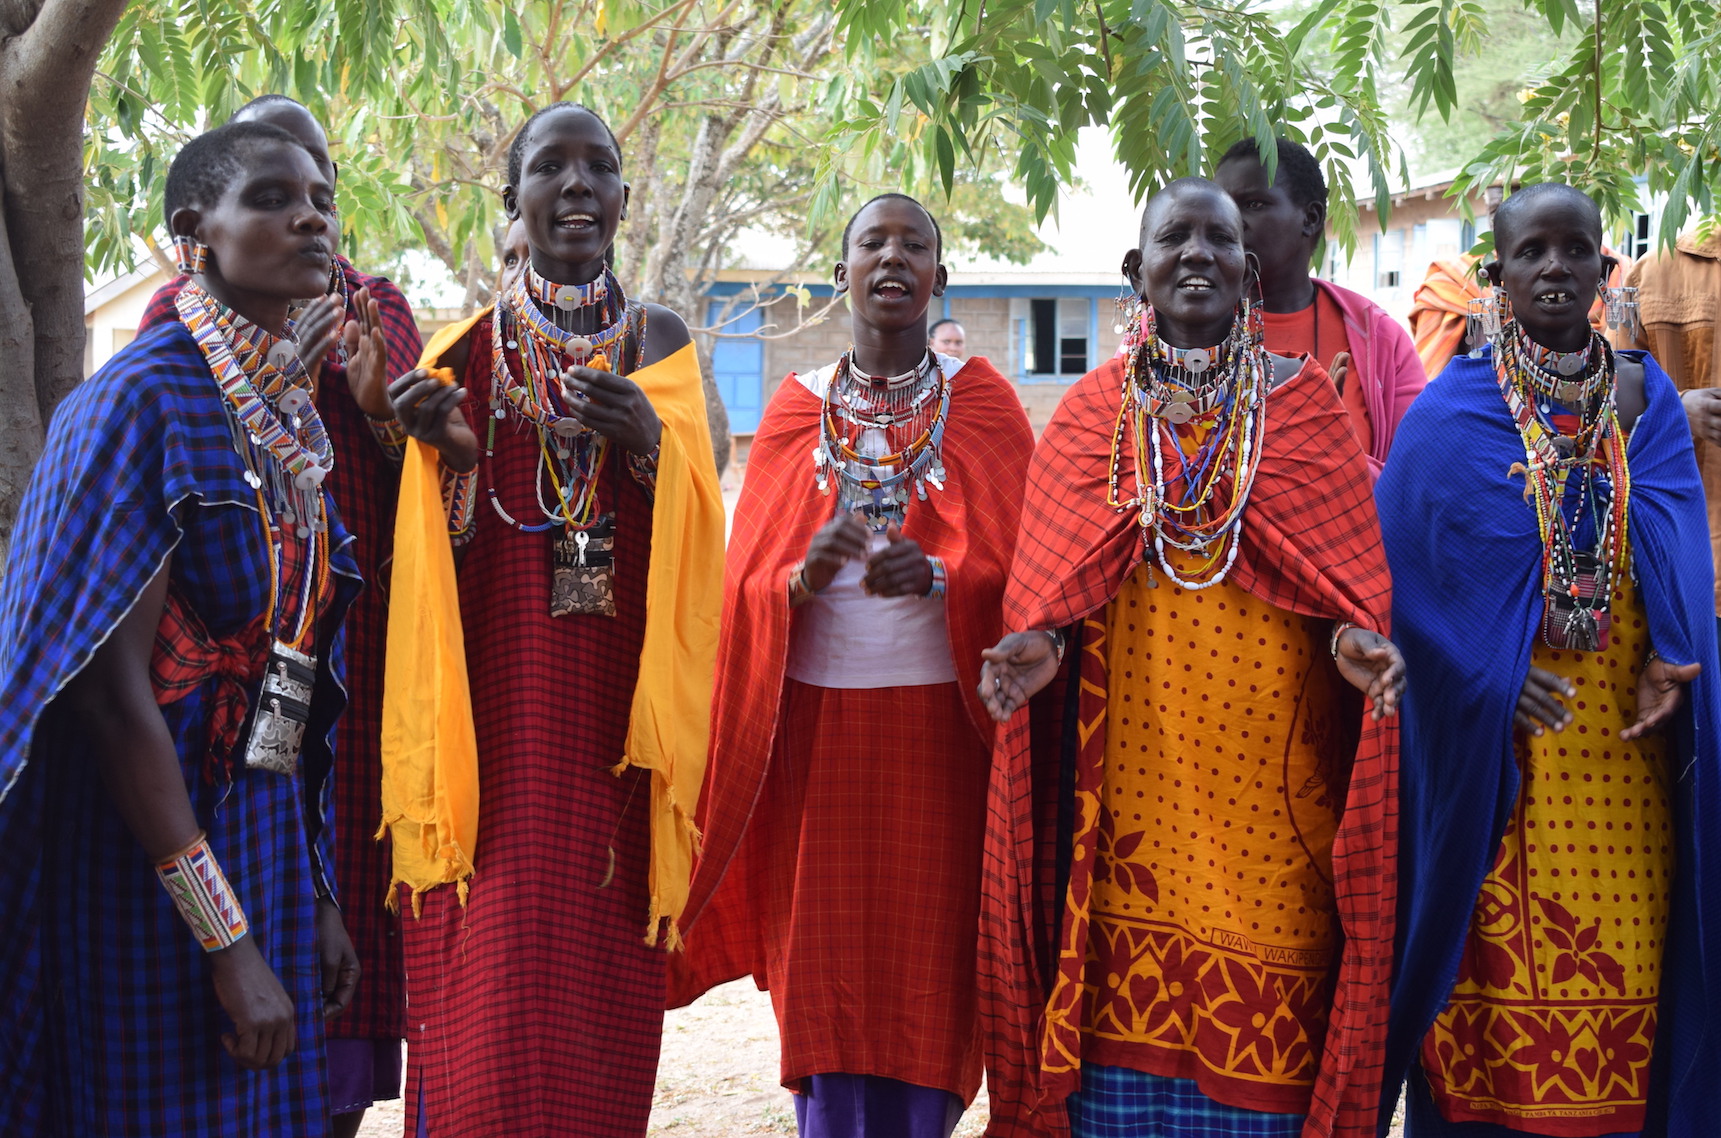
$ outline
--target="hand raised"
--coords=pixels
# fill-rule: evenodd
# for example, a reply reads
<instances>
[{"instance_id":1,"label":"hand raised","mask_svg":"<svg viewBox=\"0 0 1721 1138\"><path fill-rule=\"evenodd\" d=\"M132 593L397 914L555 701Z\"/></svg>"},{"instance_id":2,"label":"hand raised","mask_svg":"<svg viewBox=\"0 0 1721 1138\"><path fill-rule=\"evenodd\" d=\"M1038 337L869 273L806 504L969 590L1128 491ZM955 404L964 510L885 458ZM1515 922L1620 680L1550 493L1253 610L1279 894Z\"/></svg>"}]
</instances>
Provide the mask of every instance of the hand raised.
<instances>
[{"instance_id":1,"label":"hand raised","mask_svg":"<svg viewBox=\"0 0 1721 1138\"><path fill-rule=\"evenodd\" d=\"M1373 631L1353 626L1344 630L1338 638L1336 663L1341 674L1351 685L1364 693L1371 702L1371 714L1375 721L1397 712L1405 683L1405 665L1401 653L1390 640Z\"/></svg>"},{"instance_id":2,"label":"hand raised","mask_svg":"<svg viewBox=\"0 0 1721 1138\"><path fill-rule=\"evenodd\" d=\"M1056 646L1051 636L1043 629L1007 634L997 645L982 652L982 667L979 694L986 709L996 722L1005 723L1036 694L1046 686L1056 674L1059 662Z\"/></svg>"},{"instance_id":3,"label":"hand raised","mask_svg":"<svg viewBox=\"0 0 1721 1138\"><path fill-rule=\"evenodd\" d=\"M424 369L416 369L388 384L388 393L394 415L408 435L436 447L448 468L461 472L472 470L477 465L478 447L476 436L460 408L468 392L464 387L445 383Z\"/></svg>"},{"instance_id":4,"label":"hand raised","mask_svg":"<svg viewBox=\"0 0 1721 1138\"><path fill-rule=\"evenodd\" d=\"M374 419L386 420L394 416L389 397L389 378L387 374L387 343L382 328L379 306L366 289L360 289L354 296L354 307L357 318L346 323L343 333L348 360L346 375L349 390L355 402L365 414Z\"/></svg>"},{"instance_id":5,"label":"hand raised","mask_svg":"<svg viewBox=\"0 0 1721 1138\"><path fill-rule=\"evenodd\" d=\"M341 326L345 312L341 296L334 294L314 298L300 312L293 322L298 352L304 364L310 388L314 393L319 390L324 366L341 333Z\"/></svg>"},{"instance_id":6,"label":"hand raised","mask_svg":"<svg viewBox=\"0 0 1721 1138\"><path fill-rule=\"evenodd\" d=\"M932 567L917 542L903 537L900 526L893 522L886 527L887 546L870 555L862 581L863 590L872 595L884 597L925 596L931 589L933 582Z\"/></svg>"}]
</instances>

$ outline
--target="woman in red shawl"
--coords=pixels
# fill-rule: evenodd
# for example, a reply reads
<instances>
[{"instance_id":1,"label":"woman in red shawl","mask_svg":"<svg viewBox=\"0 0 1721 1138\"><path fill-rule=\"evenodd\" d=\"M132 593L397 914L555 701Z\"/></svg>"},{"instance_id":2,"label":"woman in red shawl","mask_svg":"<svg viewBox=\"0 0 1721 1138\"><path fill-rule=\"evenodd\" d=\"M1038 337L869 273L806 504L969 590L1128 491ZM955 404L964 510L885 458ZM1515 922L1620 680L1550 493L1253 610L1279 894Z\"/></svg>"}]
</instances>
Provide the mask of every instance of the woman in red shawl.
<instances>
[{"instance_id":1,"label":"woman in red shawl","mask_svg":"<svg viewBox=\"0 0 1721 1138\"><path fill-rule=\"evenodd\" d=\"M1151 200L1123 269L1149 307L1128 352L1085 377L1064 399L1036 450L1003 612L1010 634L986 654L980 695L1001 724L991 787L980 971L995 1136L1372 1135L1391 949L1394 735L1388 728L1402 681L1402 658L1386 638L1391 594L1364 454L1338 395L1317 362L1266 352L1237 205L1213 182L1184 178Z\"/></svg>"},{"instance_id":2,"label":"woman in red shawl","mask_svg":"<svg viewBox=\"0 0 1721 1138\"><path fill-rule=\"evenodd\" d=\"M853 346L834 364L783 381L755 439L730 545L710 762L700 809L704 846L686 912L691 928L686 959L672 962L672 1002L687 1002L711 985L751 973L771 993L781 1032L783 1084L793 1090L802 1138L947 1138L978 1086L981 1072L974 975L984 808L992 726L974 693L982 649L999 634L999 607L1033 435L1011 386L983 357L960 361L927 349L926 310L946 286L938 224L917 201L888 193L864 205L848 226L834 284L850 300Z\"/></svg>"}]
</instances>

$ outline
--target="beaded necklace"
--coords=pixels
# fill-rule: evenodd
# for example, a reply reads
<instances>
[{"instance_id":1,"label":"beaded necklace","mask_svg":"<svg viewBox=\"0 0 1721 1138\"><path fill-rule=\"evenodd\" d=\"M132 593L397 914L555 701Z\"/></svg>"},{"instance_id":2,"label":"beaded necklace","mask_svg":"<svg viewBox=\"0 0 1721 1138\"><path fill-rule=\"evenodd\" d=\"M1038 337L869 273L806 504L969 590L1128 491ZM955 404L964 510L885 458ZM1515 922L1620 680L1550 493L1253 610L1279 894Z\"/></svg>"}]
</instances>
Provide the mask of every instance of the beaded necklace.
<instances>
[{"instance_id":1,"label":"beaded necklace","mask_svg":"<svg viewBox=\"0 0 1721 1138\"><path fill-rule=\"evenodd\" d=\"M1550 372L1537 364L1551 355L1527 339L1515 321L1507 323L1492 342L1499 388L1523 441L1527 461L1513 464L1507 473L1526 477L1525 496L1535 507L1542 546L1543 638L1550 646L1578 651L1603 651L1609 643L1612 594L1626 567L1630 477L1624 435L1616 412L1617 369L1610 345L1596 332L1583 353L1553 354L1558 360L1582 356L1585 369L1576 381L1569 370ZM1550 399L1577 406L1580 426L1576 435L1567 437L1552 428ZM1574 533L1576 521L1589 512L1597 532L1593 548L1578 549ZM1568 478L1575 469L1582 476L1574 519L1568 520L1566 508Z\"/></svg>"},{"instance_id":2,"label":"beaded necklace","mask_svg":"<svg viewBox=\"0 0 1721 1138\"><path fill-rule=\"evenodd\" d=\"M307 387L307 378L290 336L276 337L229 309L192 280L182 288L175 302L182 320L192 334L216 378L236 452L245 467L243 478L256 494L270 576L269 607L264 623L276 645L302 652L313 633L318 599L326 588L329 572L328 515L320 484L333 465L333 451ZM289 610L282 543L290 532L306 544L292 630L278 628L281 615Z\"/></svg>"},{"instance_id":3,"label":"beaded necklace","mask_svg":"<svg viewBox=\"0 0 1721 1138\"><path fill-rule=\"evenodd\" d=\"M600 520L597 497L599 475L608 452L608 439L560 412L560 382L565 363L585 364L627 340L643 345L645 330L645 306L629 302L609 271L589 286L557 286L545 281L528 265L497 305L492 320L492 390L484 456L487 467L493 464L498 423L513 413L534 427L539 440L535 480L541 521L517 520L502 504L490 477L485 493L495 512L508 524L527 533L560 528L570 532L587 530ZM552 289L571 289L574 299L584 298L586 307L599 307L600 330L589 337L562 329L545 316L536 297ZM509 351L517 352L518 370L509 359ZM578 304L562 311L579 311Z\"/></svg>"},{"instance_id":4,"label":"beaded necklace","mask_svg":"<svg viewBox=\"0 0 1721 1138\"><path fill-rule=\"evenodd\" d=\"M1138 509L1145 542L1170 580L1188 590L1215 586L1228 575L1240 548L1244 514L1263 450L1266 396L1272 364L1264 348L1263 319L1247 298L1226 342L1214 348L1178 349L1160 341L1152 308L1139 326L1139 339L1126 358L1119 410L1114 425L1107 502L1117 510ZM1122 490L1126 428L1133 427L1136 494L1126 499ZM1184 577L1171 563L1166 546L1203 558L1192 576ZM1178 456L1175 470L1167 477L1166 451ZM1185 453L1180 436L1196 440L1194 453Z\"/></svg>"},{"instance_id":5,"label":"beaded necklace","mask_svg":"<svg viewBox=\"0 0 1721 1138\"><path fill-rule=\"evenodd\" d=\"M928 500L927 485L942 492L946 474L940 453L953 388L930 350L917 367L896 377L874 377L853 367L853 346L840 357L822 400L820 441L814 452L815 477L820 494L828 493L833 470L838 481L839 510L862 510L877 532L905 516L910 483L918 500Z\"/></svg>"}]
</instances>

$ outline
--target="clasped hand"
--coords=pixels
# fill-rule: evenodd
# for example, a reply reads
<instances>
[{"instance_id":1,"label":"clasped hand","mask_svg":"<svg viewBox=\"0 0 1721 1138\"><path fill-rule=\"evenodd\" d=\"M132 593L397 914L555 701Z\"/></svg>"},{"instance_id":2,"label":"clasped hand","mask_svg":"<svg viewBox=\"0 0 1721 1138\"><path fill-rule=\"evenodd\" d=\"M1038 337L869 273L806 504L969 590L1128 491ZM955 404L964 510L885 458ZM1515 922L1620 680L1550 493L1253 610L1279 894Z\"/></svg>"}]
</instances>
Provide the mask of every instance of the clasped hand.
<instances>
[{"instance_id":1,"label":"clasped hand","mask_svg":"<svg viewBox=\"0 0 1721 1138\"><path fill-rule=\"evenodd\" d=\"M861 584L866 593L879 597L925 596L934 584L931 566L917 542L904 537L898 524L890 523L886 530L887 546L869 555L870 532L858 514L844 514L832 519L816 533L809 544L805 559L805 578L809 588L816 593L829 585L843 565L852 560L865 559L866 567Z\"/></svg>"}]
</instances>

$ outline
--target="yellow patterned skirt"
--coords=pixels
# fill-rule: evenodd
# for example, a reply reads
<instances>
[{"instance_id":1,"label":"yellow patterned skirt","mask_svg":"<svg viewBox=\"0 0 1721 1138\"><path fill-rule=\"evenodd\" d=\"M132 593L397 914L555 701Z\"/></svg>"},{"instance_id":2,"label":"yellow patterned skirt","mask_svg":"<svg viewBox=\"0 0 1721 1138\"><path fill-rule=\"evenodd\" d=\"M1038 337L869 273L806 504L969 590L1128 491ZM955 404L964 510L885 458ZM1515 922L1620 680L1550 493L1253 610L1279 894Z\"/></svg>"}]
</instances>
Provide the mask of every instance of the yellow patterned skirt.
<instances>
[{"instance_id":1,"label":"yellow patterned skirt","mask_svg":"<svg viewBox=\"0 0 1721 1138\"><path fill-rule=\"evenodd\" d=\"M1083 1060L1193 1080L1210 1099L1232 1106L1283 1113L1306 1113L1327 1024L1339 939L1332 880L1331 848L1361 712L1327 653L1330 623L1278 610L1228 582L1198 592L1147 584L1147 570L1137 569L1109 607L1106 750L1086 968L1089 1012L1083 1038Z\"/></svg>"},{"instance_id":2,"label":"yellow patterned skirt","mask_svg":"<svg viewBox=\"0 0 1721 1138\"><path fill-rule=\"evenodd\" d=\"M1522 777L1518 802L1491 870L1482 885L1454 992L1423 1045L1422 1062L1435 1101L1448 1121L1486 1121L1529 1133L1578 1138L1642 1129L1674 865L1674 838L1663 741L1658 735L1622 743L1616 735L1637 718L1636 678L1650 646L1642 607L1627 581L1615 591L1612 643L1601 653L1573 653L1536 643L1531 664L1569 679L1577 689L1571 726L1536 737L1517 733L1515 749Z\"/></svg>"}]
</instances>

